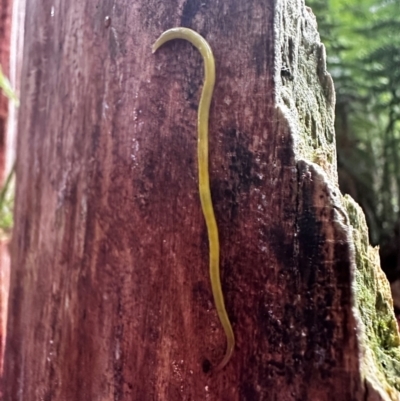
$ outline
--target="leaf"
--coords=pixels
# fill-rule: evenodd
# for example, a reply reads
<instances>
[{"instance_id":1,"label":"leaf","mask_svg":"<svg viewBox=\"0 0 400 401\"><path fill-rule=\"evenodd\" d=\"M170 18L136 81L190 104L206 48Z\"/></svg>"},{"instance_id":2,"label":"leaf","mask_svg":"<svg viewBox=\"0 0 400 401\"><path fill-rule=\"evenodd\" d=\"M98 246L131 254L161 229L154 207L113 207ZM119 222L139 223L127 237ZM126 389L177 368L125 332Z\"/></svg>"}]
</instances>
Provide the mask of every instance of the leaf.
<instances>
[{"instance_id":1,"label":"leaf","mask_svg":"<svg viewBox=\"0 0 400 401\"><path fill-rule=\"evenodd\" d=\"M2 71L1 64L0 66L0 88L4 94L5 96L14 101L15 104L18 108L19 104L19 100L12 88L12 87L9 81Z\"/></svg>"}]
</instances>

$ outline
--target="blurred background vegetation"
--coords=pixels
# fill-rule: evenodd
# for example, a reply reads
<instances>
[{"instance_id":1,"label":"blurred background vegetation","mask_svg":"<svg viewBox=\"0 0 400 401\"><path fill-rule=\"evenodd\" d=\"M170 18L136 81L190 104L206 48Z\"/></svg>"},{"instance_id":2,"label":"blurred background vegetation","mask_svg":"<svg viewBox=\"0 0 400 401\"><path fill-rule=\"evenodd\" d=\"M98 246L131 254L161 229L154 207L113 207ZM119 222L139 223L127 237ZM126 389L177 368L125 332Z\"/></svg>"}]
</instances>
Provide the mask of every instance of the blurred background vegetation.
<instances>
[{"instance_id":1,"label":"blurred background vegetation","mask_svg":"<svg viewBox=\"0 0 400 401\"><path fill-rule=\"evenodd\" d=\"M13 214L15 178L15 162L11 170L8 174L3 184L0 188L0 241L6 241L10 238L13 225ZM1 65L0 66L0 93L9 99L12 100L17 107L19 106L19 101L7 77L3 73Z\"/></svg>"},{"instance_id":2,"label":"blurred background vegetation","mask_svg":"<svg viewBox=\"0 0 400 401\"><path fill-rule=\"evenodd\" d=\"M336 91L336 137L337 141L339 181L342 192L350 194L363 208L369 228L370 241L372 245L380 245L382 267L391 282L400 278L400 137L400 0L306 0L307 6L311 7L317 18L319 32L326 47L328 68L334 80Z\"/></svg>"}]
</instances>

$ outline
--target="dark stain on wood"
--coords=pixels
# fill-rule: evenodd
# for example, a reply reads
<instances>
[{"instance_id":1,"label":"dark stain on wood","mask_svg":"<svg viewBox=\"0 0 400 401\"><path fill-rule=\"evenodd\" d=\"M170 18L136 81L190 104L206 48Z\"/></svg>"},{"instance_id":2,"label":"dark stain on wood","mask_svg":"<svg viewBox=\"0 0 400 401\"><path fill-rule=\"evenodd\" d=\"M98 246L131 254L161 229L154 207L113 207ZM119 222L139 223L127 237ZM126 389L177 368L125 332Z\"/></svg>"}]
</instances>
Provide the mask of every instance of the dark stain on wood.
<instances>
[{"instance_id":1,"label":"dark stain on wood","mask_svg":"<svg viewBox=\"0 0 400 401\"><path fill-rule=\"evenodd\" d=\"M183 6L183 7L180 26L187 27L191 26L196 15L199 11L202 1L196 0L186 0Z\"/></svg>"},{"instance_id":2,"label":"dark stain on wood","mask_svg":"<svg viewBox=\"0 0 400 401\"><path fill-rule=\"evenodd\" d=\"M249 63L249 68L254 68L254 64L255 64L257 76L259 76L265 73L266 64L265 59L267 55L267 38L265 34L261 34L255 41L253 48L253 57L250 64Z\"/></svg>"}]
</instances>

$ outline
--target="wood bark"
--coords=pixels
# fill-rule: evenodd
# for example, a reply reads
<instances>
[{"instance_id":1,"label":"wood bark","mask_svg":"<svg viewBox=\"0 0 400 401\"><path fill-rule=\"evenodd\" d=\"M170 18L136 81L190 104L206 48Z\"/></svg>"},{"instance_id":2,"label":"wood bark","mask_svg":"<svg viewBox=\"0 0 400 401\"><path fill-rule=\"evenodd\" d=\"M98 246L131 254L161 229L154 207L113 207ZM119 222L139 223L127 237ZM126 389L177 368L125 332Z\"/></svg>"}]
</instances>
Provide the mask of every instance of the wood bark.
<instances>
[{"instance_id":1,"label":"wood bark","mask_svg":"<svg viewBox=\"0 0 400 401\"><path fill-rule=\"evenodd\" d=\"M356 230L366 231L356 205L340 195L337 185L333 121L334 93L312 12L298 0L167 1L148 0L103 2L28 0L18 144L16 222L13 240L11 290L4 381L5 400L132 400L137 401L224 400L368 400L397 399L396 380L383 373L374 382L366 366L375 366L377 350L398 350L398 332L390 324L390 311L386 311L386 345L373 350L368 344L371 324L363 314L356 287L372 286L380 266L362 264L369 276L357 270L370 250ZM227 308L238 343L231 361L221 373L212 370L224 354L225 340L213 303L208 273L208 239L198 196L196 150L196 112L203 76L201 55L185 41L170 42L152 56L151 45L161 32L173 26L188 26L206 37L216 55L217 78L210 116L210 161L211 189L220 233L222 282ZM373 287L382 304L390 305L381 276ZM370 305L373 294L364 301Z\"/></svg>"}]
</instances>

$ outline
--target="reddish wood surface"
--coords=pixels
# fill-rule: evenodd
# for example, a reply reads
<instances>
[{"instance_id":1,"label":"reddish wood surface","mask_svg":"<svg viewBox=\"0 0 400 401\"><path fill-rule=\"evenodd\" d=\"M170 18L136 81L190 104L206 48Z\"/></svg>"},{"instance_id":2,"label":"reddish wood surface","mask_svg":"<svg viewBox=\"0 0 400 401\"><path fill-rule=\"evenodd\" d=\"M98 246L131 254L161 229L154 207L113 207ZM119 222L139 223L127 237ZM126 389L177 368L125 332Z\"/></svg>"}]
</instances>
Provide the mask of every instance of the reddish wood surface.
<instances>
[{"instance_id":1,"label":"reddish wood surface","mask_svg":"<svg viewBox=\"0 0 400 401\"><path fill-rule=\"evenodd\" d=\"M10 308L4 386L6 400L128 400L141 401L216 400L220 401L259 400L358 400L360 382L351 302L348 245L331 223L333 212L319 195L330 191L304 165L295 163L294 146L287 126L278 118L274 103L274 2L261 0L202 1L66 1L28 0L21 102L17 174L18 182L13 249ZM189 26L207 38L216 57L217 79L210 119L210 164L212 192L221 240L221 263L223 287L237 342L234 356L224 371L214 374L211 367L224 355L225 339L214 308L209 281L207 236L198 197L196 154L196 110L203 77L201 56L186 42L169 43L152 56L151 45L162 31L173 26Z\"/></svg>"},{"instance_id":2,"label":"reddish wood surface","mask_svg":"<svg viewBox=\"0 0 400 401\"><path fill-rule=\"evenodd\" d=\"M10 262L9 245L9 241L4 239L0 241L0 377L3 371L4 359L4 353L6 334L7 313L8 305L9 290L10 272Z\"/></svg>"}]
</instances>

